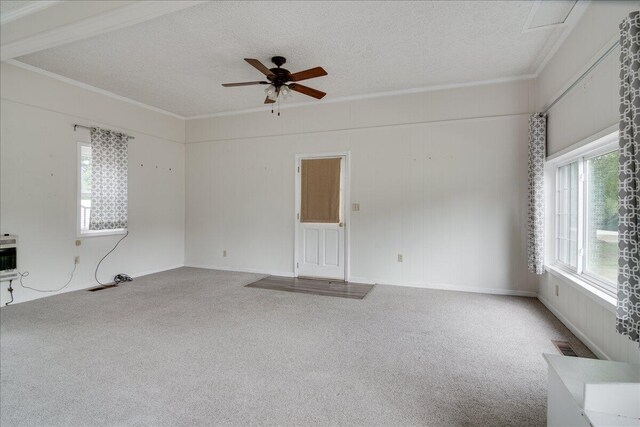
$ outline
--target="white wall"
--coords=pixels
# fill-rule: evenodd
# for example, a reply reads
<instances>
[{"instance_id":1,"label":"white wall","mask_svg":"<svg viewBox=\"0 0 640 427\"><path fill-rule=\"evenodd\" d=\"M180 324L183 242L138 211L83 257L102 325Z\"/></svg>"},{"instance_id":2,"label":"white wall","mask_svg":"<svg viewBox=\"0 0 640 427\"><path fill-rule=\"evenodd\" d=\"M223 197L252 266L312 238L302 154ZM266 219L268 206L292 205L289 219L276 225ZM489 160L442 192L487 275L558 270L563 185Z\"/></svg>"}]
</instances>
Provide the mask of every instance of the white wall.
<instances>
[{"instance_id":1,"label":"white wall","mask_svg":"<svg viewBox=\"0 0 640 427\"><path fill-rule=\"evenodd\" d=\"M532 81L511 82L282 110L281 118L266 112L187 120L187 176L186 265L292 274L294 255L294 158L297 153L351 151L351 201L360 203L360 211L351 214L351 280L414 286L439 287L474 291L534 295L535 283L526 271L526 178L528 113L534 108ZM404 263L396 262L398 253L404 254Z\"/></svg>"},{"instance_id":2,"label":"white wall","mask_svg":"<svg viewBox=\"0 0 640 427\"><path fill-rule=\"evenodd\" d=\"M73 124L96 125L123 131L135 137L129 144L129 236L101 266L100 279L105 282L121 271L133 276L183 265L185 188L184 177L184 122L177 118L152 111L4 63L1 68L0 143L1 189L0 232L19 235L19 270L31 272L24 284L45 289L57 288L67 281L76 255L81 257L73 282L64 291L75 290L95 285L93 274L97 262L115 243L120 236L110 236L82 238L82 245L76 248L76 196L77 188L76 141L88 139L88 131L73 132ZM13 282L15 302L19 302L50 295L25 289ZM2 305L8 300L7 283L2 282L0 297Z\"/></svg>"},{"instance_id":3,"label":"white wall","mask_svg":"<svg viewBox=\"0 0 640 427\"><path fill-rule=\"evenodd\" d=\"M548 155L556 153L618 122L619 118L619 59L620 51L619 46L576 87L550 110L548 116ZM542 108L553 100L593 64L597 58L619 38L618 25L628 13L640 7L640 1L595 1L590 3L581 19L554 56L541 73L538 79L538 110Z\"/></svg>"},{"instance_id":4,"label":"white wall","mask_svg":"<svg viewBox=\"0 0 640 427\"><path fill-rule=\"evenodd\" d=\"M575 88L548 112L548 155L555 154L617 123L619 119L619 47L601 63ZM618 25L628 13L639 8L640 2L591 2L583 17L542 72L538 80L538 110L548 104L592 65L595 61L618 38ZM615 332L615 313L612 306L598 303L578 288L570 285L566 280L546 273L539 283L539 298L597 354L603 358L640 363L640 351L637 344ZM559 290L559 295L554 294L556 285Z\"/></svg>"}]
</instances>

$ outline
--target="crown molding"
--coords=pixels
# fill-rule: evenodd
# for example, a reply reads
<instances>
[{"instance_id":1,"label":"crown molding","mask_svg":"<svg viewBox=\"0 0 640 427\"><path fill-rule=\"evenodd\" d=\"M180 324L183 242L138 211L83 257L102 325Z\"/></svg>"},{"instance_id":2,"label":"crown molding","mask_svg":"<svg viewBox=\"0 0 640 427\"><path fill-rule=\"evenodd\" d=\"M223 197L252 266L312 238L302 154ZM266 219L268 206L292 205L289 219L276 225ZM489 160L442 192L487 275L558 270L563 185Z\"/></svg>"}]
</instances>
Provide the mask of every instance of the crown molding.
<instances>
[{"instance_id":1,"label":"crown molding","mask_svg":"<svg viewBox=\"0 0 640 427\"><path fill-rule=\"evenodd\" d=\"M528 75L513 76L488 80L474 81L462 83L447 84L427 86L422 87L358 95L338 97L320 101L312 101L282 104L279 109L285 109L311 106L362 100L380 98L419 93L479 86L535 79L536 75L526 74ZM271 106L262 106L254 108L206 114L190 116L185 117L186 120L220 117L267 111L271 111Z\"/></svg>"},{"instance_id":2,"label":"crown molding","mask_svg":"<svg viewBox=\"0 0 640 427\"><path fill-rule=\"evenodd\" d=\"M58 3L61 3L61 0L43 0L41 1L35 1L27 4L23 7L19 9L0 15L0 24L4 24L48 8Z\"/></svg>"},{"instance_id":3,"label":"crown molding","mask_svg":"<svg viewBox=\"0 0 640 427\"><path fill-rule=\"evenodd\" d=\"M12 59L3 62L56 80L96 93L143 108L152 111L170 116L178 119L185 120L185 117L175 113L171 112L113 93L103 89L98 88L82 82L77 81L25 63Z\"/></svg>"},{"instance_id":4,"label":"crown molding","mask_svg":"<svg viewBox=\"0 0 640 427\"><path fill-rule=\"evenodd\" d=\"M122 7L46 31L0 46L0 60L4 61L46 49L106 33L114 30L137 24L171 13L203 3L203 1L139 1Z\"/></svg>"},{"instance_id":5,"label":"crown molding","mask_svg":"<svg viewBox=\"0 0 640 427\"><path fill-rule=\"evenodd\" d=\"M185 116L143 103L88 84L12 59L2 62L90 91L146 109L180 119L187 120L238 115L256 112L271 111L271 106L264 106L246 109L190 116ZM536 75L521 75L494 79L450 84L436 85L406 89L332 98L327 100L300 102L281 105L280 109L285 109L311 106L387 97L435 91L513 82L531 80L535 79Z\"/></svg>"}]
</instances>

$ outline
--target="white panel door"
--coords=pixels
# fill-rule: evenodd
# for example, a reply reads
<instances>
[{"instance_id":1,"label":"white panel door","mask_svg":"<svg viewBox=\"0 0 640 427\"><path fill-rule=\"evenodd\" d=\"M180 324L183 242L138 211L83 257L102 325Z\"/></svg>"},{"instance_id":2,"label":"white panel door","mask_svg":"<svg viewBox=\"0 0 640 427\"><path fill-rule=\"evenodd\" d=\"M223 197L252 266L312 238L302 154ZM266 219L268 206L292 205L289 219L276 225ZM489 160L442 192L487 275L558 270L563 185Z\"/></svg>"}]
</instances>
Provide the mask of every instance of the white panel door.
<instances>
[{"instance_id":1,"label":"white panel door","mask_svg":"<svg viewBox=\"0 0 640 427\"><path fill-rule=\"evenodd\" d=\"M300 221L300 212L301 194L297 194L296 201L297 207L296 223L298 239L297 270L298 276L336 279L345 281L345 225L344 221L345 197L345 156L332 156L341 158L339 222L335 223L316 223ZM298 159L297 167L298 192L302 191L300 183L300 168L302 159Z\"/></svg>"}]
</instances>

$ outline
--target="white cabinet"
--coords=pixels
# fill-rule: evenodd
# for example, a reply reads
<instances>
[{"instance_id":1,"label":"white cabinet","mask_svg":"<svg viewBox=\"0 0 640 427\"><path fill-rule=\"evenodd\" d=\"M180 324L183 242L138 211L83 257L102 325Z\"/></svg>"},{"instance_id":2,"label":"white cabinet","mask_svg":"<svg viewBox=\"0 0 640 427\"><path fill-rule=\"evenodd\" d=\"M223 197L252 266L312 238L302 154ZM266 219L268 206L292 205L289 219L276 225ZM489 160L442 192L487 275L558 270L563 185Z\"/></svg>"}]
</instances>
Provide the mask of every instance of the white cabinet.
<instances>
[{"instance_id":1,"label":"white cabinet","mask_svg":"<svg viewBox=\"0 0 640 427\"><path fill-rule=\"evenodd\" d=\"M640 426L640 365L591 359L545 354L544 356L548 364L548 394L547 425L560 427Z\"/></svg>"}]
</instances>

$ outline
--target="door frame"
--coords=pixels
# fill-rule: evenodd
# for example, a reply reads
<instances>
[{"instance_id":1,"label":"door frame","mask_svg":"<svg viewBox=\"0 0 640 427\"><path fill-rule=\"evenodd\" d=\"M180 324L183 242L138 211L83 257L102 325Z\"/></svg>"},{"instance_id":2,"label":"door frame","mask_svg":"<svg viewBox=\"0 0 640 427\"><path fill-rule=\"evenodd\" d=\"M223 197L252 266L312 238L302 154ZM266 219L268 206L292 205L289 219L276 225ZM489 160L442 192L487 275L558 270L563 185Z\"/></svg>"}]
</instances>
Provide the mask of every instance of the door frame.
<instances>
[{"instance_id":1,"label":"door frame","mask_svg":"<svg viewBox=\"0 0 640 427\"><path fill-rule=\"evenodd\" d=\"M351 210L350 193L350 151L337 151L333 152L303 153L295 154L294 173L294 180L295 184L294 195L294 210L293 214L294 224L294 260L293 265L294 277L299 277L299 247L300 221L298 217L301 200L301 174L297 171L302 159L334 158L339 157L344 157L344 171L340 172L344 174L344 229L344 280L349 282L350 266L350 214Z\"/></svg>"}]
</instances>

